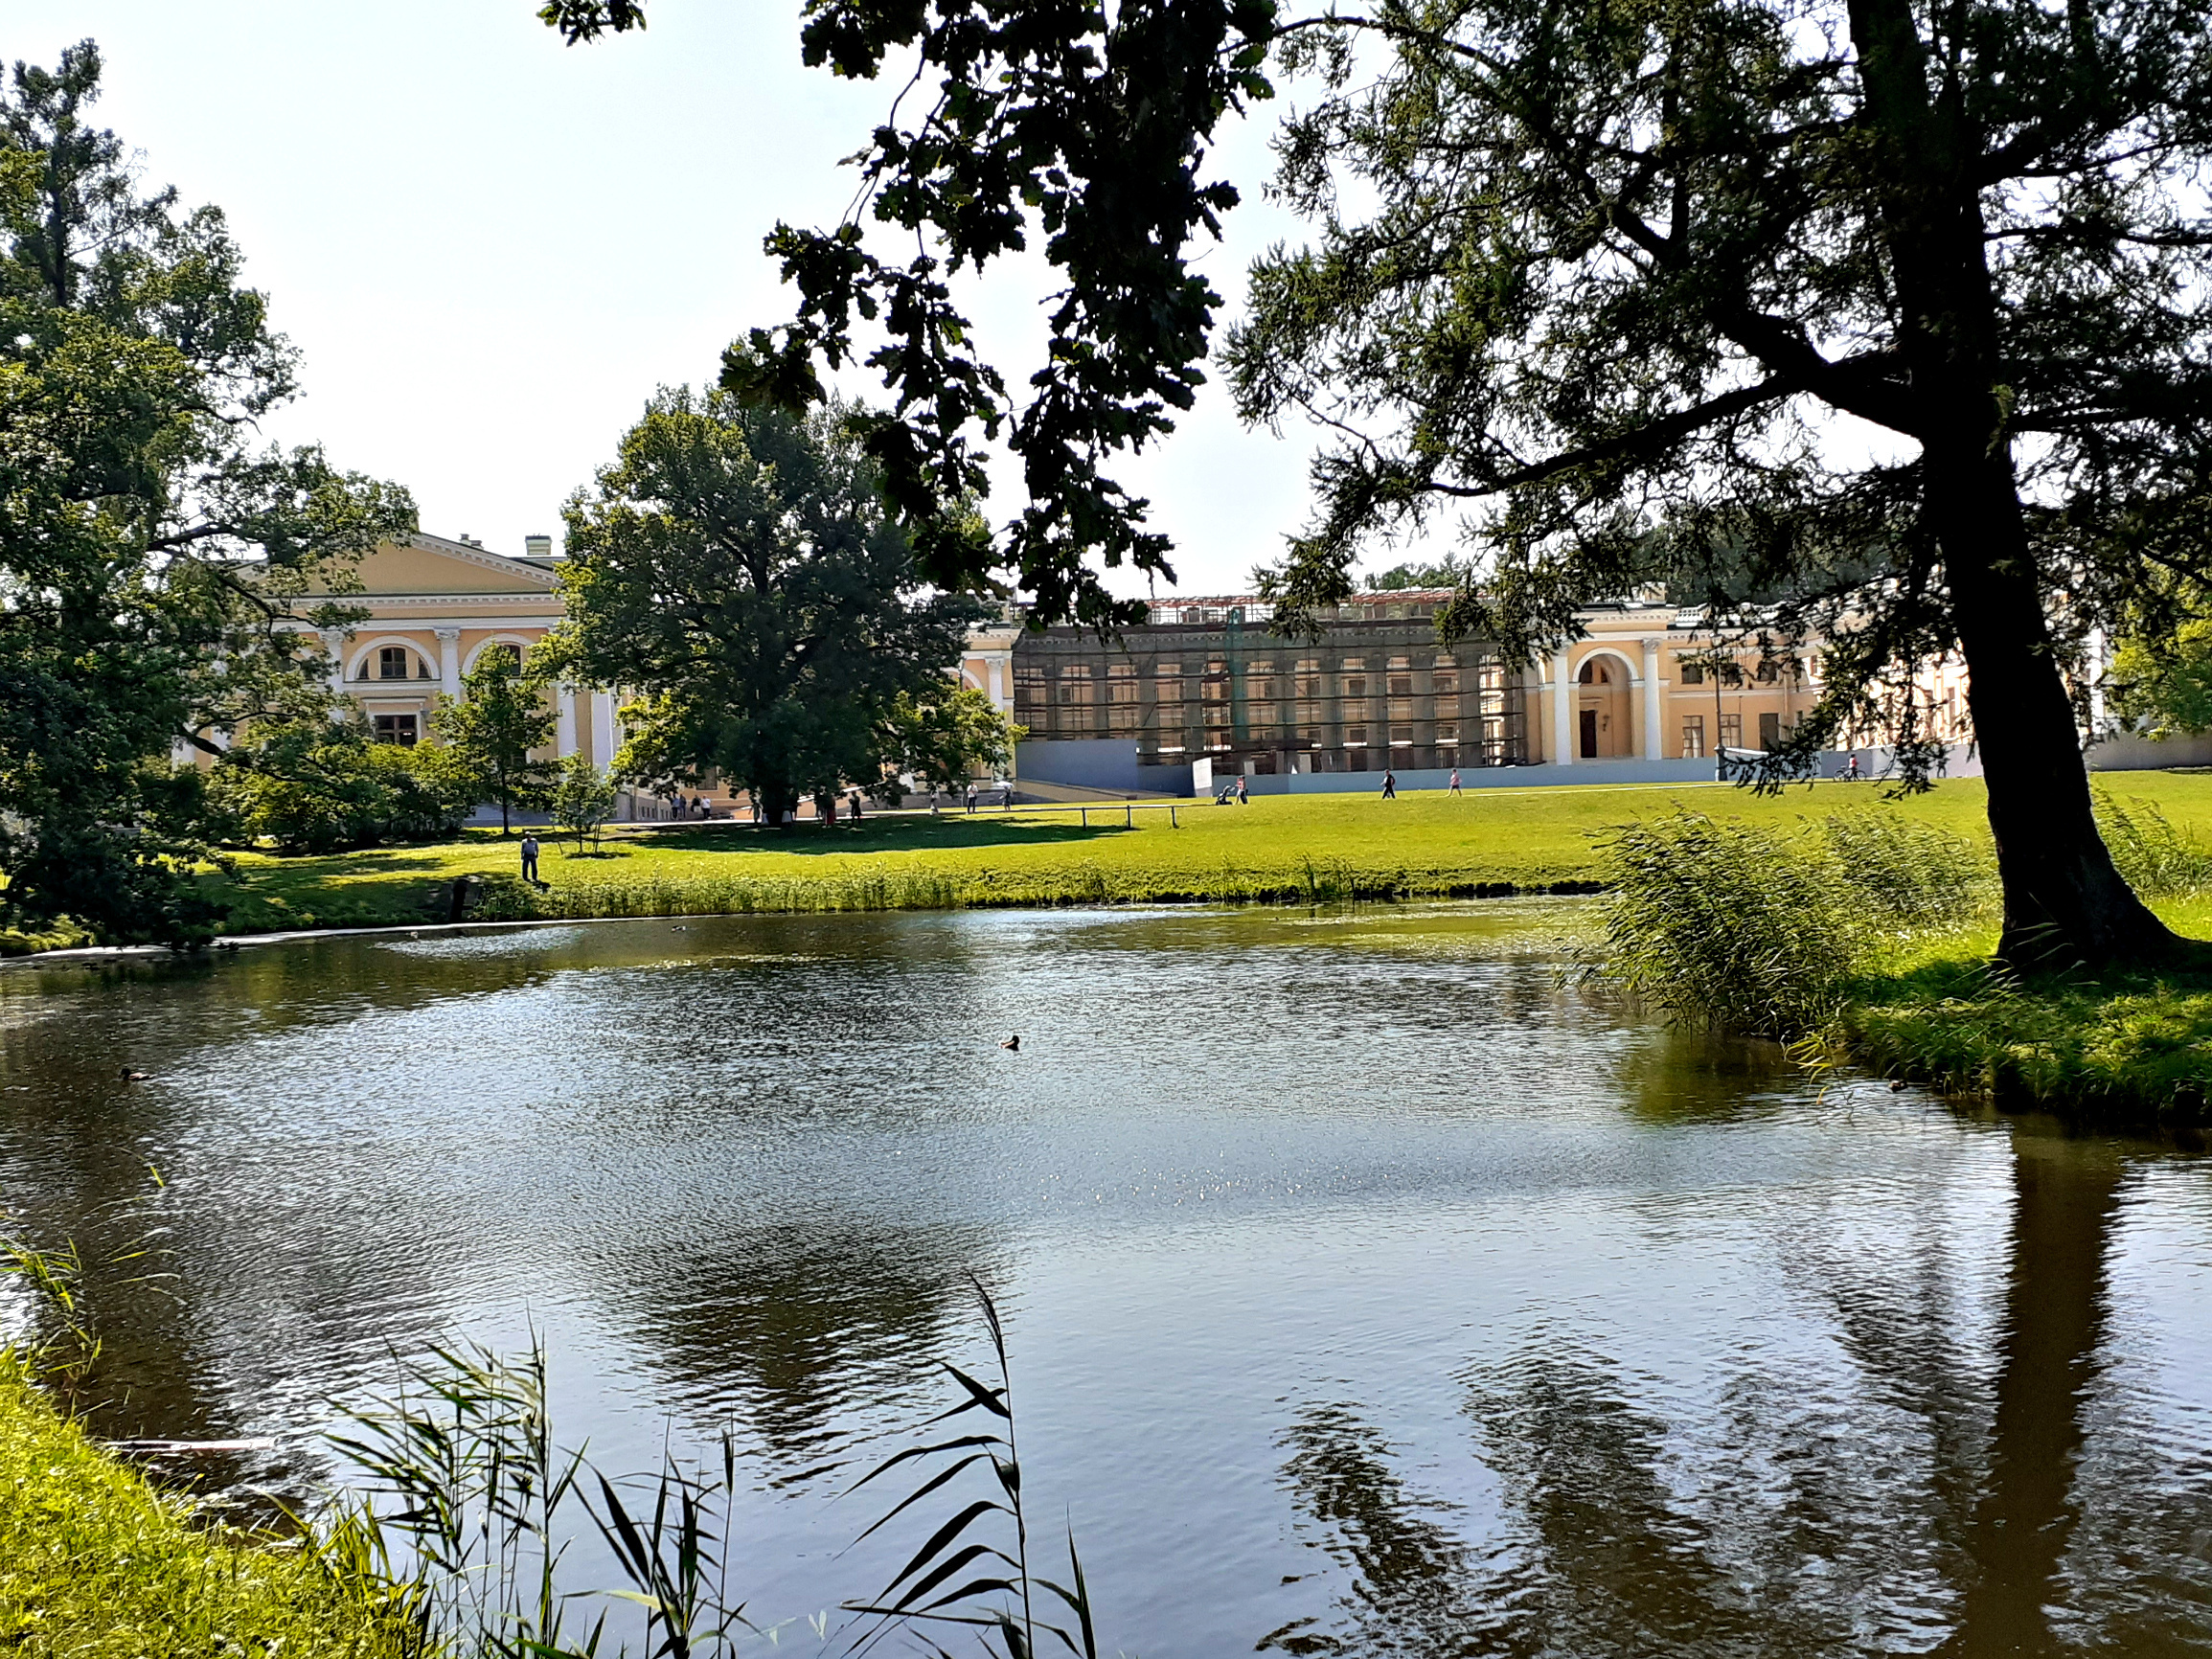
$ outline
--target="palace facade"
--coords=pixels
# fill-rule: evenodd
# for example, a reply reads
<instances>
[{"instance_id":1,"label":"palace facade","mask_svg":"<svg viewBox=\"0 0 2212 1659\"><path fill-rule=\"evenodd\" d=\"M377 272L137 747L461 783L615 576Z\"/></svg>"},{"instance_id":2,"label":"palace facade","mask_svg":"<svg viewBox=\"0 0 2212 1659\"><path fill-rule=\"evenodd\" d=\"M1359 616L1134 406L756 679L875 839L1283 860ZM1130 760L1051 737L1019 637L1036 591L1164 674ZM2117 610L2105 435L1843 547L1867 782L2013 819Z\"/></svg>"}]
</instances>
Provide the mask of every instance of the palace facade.
<instances>
[{"instance_id":1,"label":"palace facade","mask_svg":"<svg viewBox=\"0 0 2212 1659\"><path fill-rule=\"evenodd\" d=\"M1292 641L1271 633L1269 606L1255 596L1166 599L1115 641L1072 627L1027 628L1015 608L972 631L955 673L1029 731L1015 765L1019 779L1125 791L1187 792L1194 772L1285 780L1272 788L1366 787L1352 775L1459 771L1471 782L1504 781L1504 768L1541 768L1546 782L1709 776L1718 750L1770 748L1793 728L1822 690L1821 653L1712 629L1704 616L1649 594L1584 610L1583 636L1533 665L1516 665L1484 642L1438 643L1434 620L1447 589L1361 593L1323 618L1320 639ZM497 554L472 539L419 534L376 548L358 565L359 591L338 597L368 614L351 628L323 631L334 687L357 704L381 741L424 740L438 696L459 698L462 680L487 649L523 653L562 619L551 538L532 535L519 556ZM623 740L617 690L564 684L555 690L559 723L549 759L580 753L604 767ZM1963 664L1950 658L1925 666L1909 688L1931 733L1962 746L1970 739Z\"/></svg>"}]
</instances>

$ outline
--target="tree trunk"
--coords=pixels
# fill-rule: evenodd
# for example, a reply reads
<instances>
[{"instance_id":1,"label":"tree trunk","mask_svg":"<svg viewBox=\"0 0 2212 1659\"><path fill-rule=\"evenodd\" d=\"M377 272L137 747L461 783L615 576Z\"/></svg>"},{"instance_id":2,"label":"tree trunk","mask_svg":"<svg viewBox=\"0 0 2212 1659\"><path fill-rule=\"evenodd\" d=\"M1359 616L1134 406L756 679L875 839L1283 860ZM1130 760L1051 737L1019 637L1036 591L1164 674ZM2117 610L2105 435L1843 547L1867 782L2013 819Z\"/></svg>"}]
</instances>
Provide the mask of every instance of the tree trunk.
<instances>
[{"instance_id":1,"label":"tree trunk","mask_svg":"<svg viewBox=\"0 0 2212 1659\"><path fill-rule=\"evenodd\" d=\"M1985 774L2005 907L1998 957L2017 968L2146 965L2172 958L2184 948L2120 879L2097 830L2074 716L2055 653L2012 460L1996 307L1976 175L1982 160L1982 135L1953 99L1937 99L1909 0L1850 0L1852 36L1860 57L1866 115L1881 148L1887 178L1879 214L1900 315L1899 345L1914 404L1910 427L1922 444L1926 524L1941 550L1956 632L1970 675L1969 701Z\"/></svg>"},{"instance_id":2,"label":"tree trunk","mask_svg":"<svg viewBox=\"0 0 2212 1659\"><path fill-rule=\"evenodd\" d=\"M2072 1651L2052 1631L2047 1608L2061 1601L2059 1571L2081 1510L2073 1489L2086 1436L2083 1394L2105 1339L2108 1251L2124 1167L2082 1144L2027 1137L2014 1133L2015 1194L2005 1321L1986 1477L1964 1540L1973 1575L1964 1589L1957 1625L1942 1652L1961 1659Z\"/></svg>"},{"instance_id":3,"label":"tree trunk","mask_svg":"<svg viewBox=\"0 0 2212 1659\"><path fill-rule=\"evenodd\" d=\"M1969 673L1968 698L1988 793L1988 811L2004 895L1999 958L2018 969L2152 964L2172 958L2184 947L2121 879L2098 832L2072 705L2053 648L2008 455L1946 455L1931 448L1927 454L1929 516L1945 557L1959 640Z\"/></svg>"}]
</instances>

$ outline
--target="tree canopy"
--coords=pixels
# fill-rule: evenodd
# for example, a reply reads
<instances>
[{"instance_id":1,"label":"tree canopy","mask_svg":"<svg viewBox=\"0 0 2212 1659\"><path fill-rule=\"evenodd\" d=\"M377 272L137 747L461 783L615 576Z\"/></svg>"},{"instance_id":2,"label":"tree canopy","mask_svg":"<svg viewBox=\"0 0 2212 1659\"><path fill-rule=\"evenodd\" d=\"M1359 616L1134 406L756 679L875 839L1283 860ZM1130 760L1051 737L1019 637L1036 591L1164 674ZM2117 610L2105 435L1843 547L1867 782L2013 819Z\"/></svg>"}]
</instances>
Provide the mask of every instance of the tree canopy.
<instances>
[{"instance_id":1,"label":"tree canopy","mask_svg":"<svg viewBox=\"0 0 2212 1659\"><path fill-rule=\"evenodd\" d=\"M483 651L463 680L463 699L441 702L431 717L432 732L464 793L475 802L495 802L500 806L503 835L510 831L513 811L544 809L550 803L560 771L557 762L533 756L555 738L559 718L549 700L550 681L535 663L525 664L515 648L493 645Z\"/></svg>"},{"instance_id":2,"label":"tree canopy","mask_svg":"<svg viewBox=\"0 0 2212 1659\"><path fill-rule=\"evenodd\" d=\"M988 612L975 599L924 589L908 539L885 506L853 412L832 406L802 417L741 402L727 392L659 394L589 492L578 492L565 511L568 555L560 578L571 619L540 649L580 678L644 691L622 770L641 782L697 781L709 769L750 793L766 822L783 823L801 800L906 766L911 738L927 739L931 764L966 729L959 720L929 716L957 694L946 670L960 659L969 625Z\"/></svg>"},{"instance_id":3,"label":"tree canopy","mask_svg":"<svg viewBox=\"0 0 2212 1659\"><path fill-rule=\"evenodd\" d=\"M1219 122L1288 83L1312 96L1282 125L1275 187L1314 224L1311 246L1276 249L1254 269L1249 315L1226 340L1230 384L1247 420L1310 416L1331 438L1314 470L1320 509L1267 583L1289 628L1347 593L1356 553L1375 537L1445 518L1465 524L1471 567L1445 625L1525 652L1573 630L1575 607L1653 576L1695 586L1721 547L1727 571L1787 599L1767 626L1825 629L1829 690L1796 738L1800 750L1898 706L1885 682L1938 649L1963 651L2005 888L2004 953L2015 962L2144 959L2177 945L2118 878L2095 832L2065 672L2089 627L2124 615L2174 618L2170 580L2202 572L2209 223L2197 179L2212 153L2212 58L2205 12L2186 0L2118 0L2057 7L1871 0L1682 0L1636 9L1569 0L1382 0L1298 16L1269 0L987 6L969 0L812 0L803 51L839 75L912 79L857 160L865 184L847 221L816 231L779 227L766 243L799 291L798 318L731 361L728 386L790 402L820 395L819 370L865 360L895 395L868 440L932 577L948 581L1010 566L1048 615L1114 616L1086 558L1167 573L1166 546L1103 469L1112 454L1158 440L1191 400L1219 302L1192 261L1237 190L1205 172ZM950 280L1040 236L1058 279L1047 354L1021 404L969 343ZM1031 500L993 546L950 528L980 482L975 445L1001 437L1023 459ZM576 40L642 21L638 1L556 0L541 13ZM1931 745L1909 725L1895 733L1909 782L1926 775ZM879 254L869 217L921 246ZM1707 580L1722 620L1741 594Z\"/></svg>"},{"instance_id":4,"label":"tree canopy","mask_svg":"<svg viewBox=\"0 0 2212 1659\"><path fill-rule=\"evenodd\" d=\"M142 190L121 139L86 120L102 73L98 50L85 41L49 70L17 62L0 100L0 906L33 920L70 914L104 938L181 940L206 925L212 910L189 874L203 851L194 809L199 792L170 775L171 744L316 698L328 665L300 651L288 608L314 577L343 587L344 560L414 523L406 492L333 467L318 449L257 447L254 421L295 393L295 354L268 324L266 297L241 284L239 255L218 209L180 210L174 191Z\"/></svg>"}]
</instances>

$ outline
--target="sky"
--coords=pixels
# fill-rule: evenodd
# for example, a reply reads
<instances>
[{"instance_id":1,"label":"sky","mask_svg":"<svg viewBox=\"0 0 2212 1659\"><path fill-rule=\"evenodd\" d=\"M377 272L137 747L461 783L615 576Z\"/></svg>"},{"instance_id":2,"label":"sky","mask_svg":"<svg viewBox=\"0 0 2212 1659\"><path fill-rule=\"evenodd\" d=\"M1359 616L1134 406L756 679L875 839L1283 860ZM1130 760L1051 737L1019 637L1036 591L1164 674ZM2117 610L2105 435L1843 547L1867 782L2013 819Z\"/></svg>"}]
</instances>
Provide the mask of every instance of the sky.
<instances>
[{"instance_id":1,"label":"sky","mask_svg":"<svg viewBox=\"0 0 2212 1659\"><path fill-rule=\"evenodd\" d=\"M0 56L52 64L69 43L95 38L107 64L97 118L142 154L147 181L223 208L277 325L302 352L305 396L265 423L274 441L323 443L336 464L405 484L428 531L519 554L526 534L560 534L559 505L605 462L656 386L710 379L722 347L748 328L785 321L793 306L760 240L779 218L809 225L832 223L853 194L855 172L839 166L889 108L890 85L842 82L799 62L797 0L650 0L649 32L568 49L534 17L535 0L7 0ZM1154 521L1176 541L1177 592L1243 591L1307 516L1310 433L1245 431L1214 385L1166 447L1115 472L1154 503ZM1260 198L1269 126L1258 120L1226 135L1220 165L1246 194L1204 265L1235 313L1248 262L1272 240L1297 237L1297 221ZM1016 385L1034 360L1047 269L1034 259L966 294L982 337ZM1021 505L1009 468L988 505L1001 522ZM1124 572L1116 591L1145 591Z\"/></svg>"}]
</instances>

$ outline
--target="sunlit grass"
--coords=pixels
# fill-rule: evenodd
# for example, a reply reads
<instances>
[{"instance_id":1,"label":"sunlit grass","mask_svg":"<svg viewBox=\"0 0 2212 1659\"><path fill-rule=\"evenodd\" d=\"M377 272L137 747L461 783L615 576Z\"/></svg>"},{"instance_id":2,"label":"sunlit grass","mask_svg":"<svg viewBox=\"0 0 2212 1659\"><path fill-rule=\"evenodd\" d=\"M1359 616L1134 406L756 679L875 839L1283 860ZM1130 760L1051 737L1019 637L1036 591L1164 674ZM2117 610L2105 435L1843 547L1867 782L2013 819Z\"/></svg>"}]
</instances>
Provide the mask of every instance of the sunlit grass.
<instances>
[{"instance_id":1,"label":"sunlit grass","mask_svg":"<svg viewBox=\"0 0 2212 1659\"><path fill-rule=\"evenodd\" d=\"M1601 875L1597 838L1609 829L1692 807L1719 818L1780 826L1879 801L1877 786L1826 784L1767 798L1720 786L1566 787L1414 793L1387 803L1371 793L1256 798L1245 807L1193 802L1166 811L1092 808L1089 828L1071 810L870 816L859 825L767 830L724 824L615 831L603 857L580 856L547 839L540 868L552 891L536 898L515 883L494 883L490 915L571 917L768 910L917 908L1185 900L1250 901L1441 897L1571 890ZM443 901L455 877L518 875L517 839L477 830L449 844L301 858L243 856L233 931L444 920ZM2212 833L2212 777L2155 773L2108 776L2111 787L2157 802L2178 826ZM1886 809L1987 845L1979 781L1958 780Z\"/></svg>"},{"instance_id":2,"label":"sunlit grass","mask_svg":"<svg viewBox=\"0 0 2212 1659\"><path fill-rule=\"evenodd\" d=\"M189 1502L157 1492L137 1471L102 1453L33 1386L21 1357L0 1353L0 1650L31 1659L142 1659L150 1655L282 1654L286 1659L401 1659L416 1649L375 1583L348 1577L311 1551L278 1546L200 1523Z\"/></svg>"}]
</instances>

